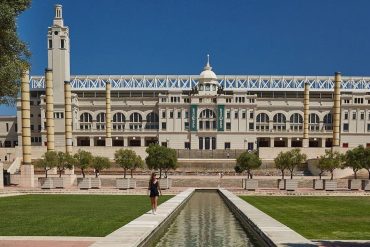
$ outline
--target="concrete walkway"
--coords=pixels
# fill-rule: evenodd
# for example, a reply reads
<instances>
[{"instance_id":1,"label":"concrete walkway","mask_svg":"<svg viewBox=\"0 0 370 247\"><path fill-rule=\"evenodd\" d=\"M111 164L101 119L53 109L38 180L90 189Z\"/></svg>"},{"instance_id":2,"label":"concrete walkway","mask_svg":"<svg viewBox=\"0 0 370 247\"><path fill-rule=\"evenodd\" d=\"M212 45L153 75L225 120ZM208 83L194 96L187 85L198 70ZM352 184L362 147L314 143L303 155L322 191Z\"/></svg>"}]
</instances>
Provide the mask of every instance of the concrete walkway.
<instances>
[{"instance_id":1,"label":"concrete walkway","mask_svg":"<svg viewBox=\"0 0 370 247\"><path fill-rule=\"evenodd\" d=\"M314 246L316 245L285 225L274 219L258 209L248 203L240 198L229 191L222 189L220 189L221 194L230 202L229 204L233 210L238 216L237 217L242 219L253 228L253 230L270 246Z\"/></svg>"},{"instance_id":2,"label":"concrete walkway","mask_svg":"<svg viewBox=\"0 0 370 247\"><path fill-rule=\"evenodd\" d=\"M171 215L177 209L191 196L195 189L190 188L165 202L160 205L157 209L157 214L153 215L151 211L150 211L134 220L110 234L104 238L91 245L91 247L129 247L138 246L142 242L150 238L155 232Z\"/></svg>"}]
</instances>

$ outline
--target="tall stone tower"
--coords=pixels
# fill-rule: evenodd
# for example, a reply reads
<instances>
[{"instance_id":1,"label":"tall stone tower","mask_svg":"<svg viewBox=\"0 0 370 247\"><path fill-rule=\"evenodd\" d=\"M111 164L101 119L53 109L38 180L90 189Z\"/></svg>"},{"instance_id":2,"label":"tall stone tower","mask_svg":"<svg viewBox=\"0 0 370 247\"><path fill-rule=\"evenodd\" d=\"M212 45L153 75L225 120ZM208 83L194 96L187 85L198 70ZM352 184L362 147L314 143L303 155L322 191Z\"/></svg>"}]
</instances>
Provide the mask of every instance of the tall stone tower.
<instances>
[{"instance_id":1,"label":"tall stone tower","mask_svg":"<svg viewBox=\"0 0 370 247\"><path fill-rule=\"evenodd\" d=\"M47 38L48 54L48 69L52 69L53 87L54 111L55 137L55 146L64 146L65 142L65 126L64 122L65 114L64 103L65 105L64 86L64 81L70 81L70 48L69 29L64 23L62 13L62 6L57 4L55 7L55 15L52 26L48 28Z\"/></svg>"},{"instance_id":2,"label":"tall stone tower","mask_svg":"<svg viewBox=\"0 0 370 247\"><path fill-rule=\"evenodd\" d=\"M64 104L64 81L70 81L70 51L69 28L66 26L64 26L62 15L62 5L55 5L55 15L52 26L48 28L48 33L47 37L48 41L48 68L53 70L54 100L55 104Z\"/></svg>"}]
</instances>

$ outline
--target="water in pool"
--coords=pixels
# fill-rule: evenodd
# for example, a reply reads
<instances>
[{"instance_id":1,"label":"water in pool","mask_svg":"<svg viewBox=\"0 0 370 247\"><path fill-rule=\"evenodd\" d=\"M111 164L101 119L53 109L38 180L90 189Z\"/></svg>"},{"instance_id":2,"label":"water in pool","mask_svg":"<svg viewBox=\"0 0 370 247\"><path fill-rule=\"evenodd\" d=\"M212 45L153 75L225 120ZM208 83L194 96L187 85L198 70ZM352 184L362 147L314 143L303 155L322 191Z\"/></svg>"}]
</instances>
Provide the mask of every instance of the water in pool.
<instances>
[{"instance_id":1,"label":"water in pool","mask_svg":"<svg viewBox=\"0 0 370 247\"><path fill-rule=\"evenodd\" d=\"M196 191L181 211L164 235L155 246L159 247L166 246L170 247L179 246L210 246L214 247L219 246L228 246L232 247L243 246L254 246L251 242L245 231L219 195L216 191Z\"/></svg>"}]
</instances>

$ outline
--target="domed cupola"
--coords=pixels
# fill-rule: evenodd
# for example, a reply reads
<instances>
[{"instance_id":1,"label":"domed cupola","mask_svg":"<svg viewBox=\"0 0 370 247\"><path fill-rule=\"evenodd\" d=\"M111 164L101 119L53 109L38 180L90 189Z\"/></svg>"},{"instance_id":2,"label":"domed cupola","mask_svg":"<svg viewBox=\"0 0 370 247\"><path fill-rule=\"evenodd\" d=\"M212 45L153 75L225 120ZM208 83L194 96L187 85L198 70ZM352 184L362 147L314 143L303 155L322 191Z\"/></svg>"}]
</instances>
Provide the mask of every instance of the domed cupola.
<instances>
[{"instance_id":1,"label":"domed cupola","mask_svg":"<svg viewBox=\"0 0 370 247\"><path fill-rule=\"evenodd\" d=\"M197 88L200 95L216 95L219 87L219 82L218 82L216 74L212 71L212 67L210 65L209 59L209 55L207 55L207 63L200 75L199 78L199 82Z\"/></svg>"}]
</instances>

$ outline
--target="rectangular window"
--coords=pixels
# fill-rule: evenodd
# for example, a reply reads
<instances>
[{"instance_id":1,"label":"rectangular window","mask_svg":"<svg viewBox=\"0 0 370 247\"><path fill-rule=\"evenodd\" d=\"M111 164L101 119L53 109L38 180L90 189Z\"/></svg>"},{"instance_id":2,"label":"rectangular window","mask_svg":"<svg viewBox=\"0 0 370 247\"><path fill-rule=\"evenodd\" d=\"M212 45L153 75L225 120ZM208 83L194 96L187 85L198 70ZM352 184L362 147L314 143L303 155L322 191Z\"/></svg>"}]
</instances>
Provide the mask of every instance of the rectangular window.
<instances>
[{"instance_id":1,"label":"rectangular window","mask_svg":"<svg viewBox=\"0 0 370 247\"><path fill-rule=\"evenodd\" d=\"M185 111L185 117L187 120L188 116L188 111Z\"/></svg>"},{"instance_id":2,"label":"rectangular window","mask_svg":"<svg viewBox=\"0 0 370 247\"><path fill-rule=\"evenodd\" d=\"M367 124L367 132L370 132L370 124Z\"/></svg>"},{"instance_id":3,"label":"rectangular window","mask_svg":"<svg viewBox=\"0 0 370 247\"><path fill-rule=\"evenodd\" d=\"M174 113L173 115L173 111L170 111L170 117L172 120Z\"/></svg>"},{"instance_id":4,"label":"rectangular window","mask_svg":"<svg viewBox=\"0 0 370 247\"><path fill-rule=\"evenodd\" d=\"M363 120L364 120L365 116L364 112L361 112L360 115L360 119Z\"/></svg>"},{"instance_id":5,"label":"rectangular window","mask_svg":"<svg viewBox=\"0 0 370 247\"><path fill-rule=\"evenodd\" d=\"M6 123L6 131L9 132L9 125L10 124Z\"/></svg>"},{"instance_id":6,"label":"rectangular window","mask_svg":"<svg viewBox=\"0 0 370 247\"><path fill-rule=\"evenodd\" d=\"M41 125L38 125L38 131L41 131Z\"/></svg>"},{"instance_id":7,"label":"rectangular window","mask_svg":"<svg viewBox=\"0 0 370 247\"><path fill-rule=\"evenodd\" d=\"M185 150L186 149L190 149L190 142L185 142L184 145Z\"/></svg>"},{"instance_id":8,"label":"rectangular window","mask_svg":"<svg viewBox=\"0 0 370 247\"><path fill-rule=\"evenodd\" d=\"M61 39L61 49L65 49L65 40L63 39Z\"/></svg>"},{"instance_id":9,"label":"rectangular window","mask_svg":"<svg viewBox=\"0 0 370 247\"><path fill-rule=\"evenodd\" d=\"M352 119L355 120L356 120L356 112L353 112L353 114Z\"/></svg>"},{"instance_id":10,"label":"rectangular window","mask_svg":"<svg viewBox=\"0 0 370 247\"><path fill-rule=\"evenodd\" d=\"M249 123L249 130L252 131L254 130L254 123Z\"/></svg>"},{"instance_id":11,"label":"rectangular window","mask_svg":"<svg viewBox=\"0 0 370 247\"><path fill-rule=\"evenodd\" d=\"M344 119L347 120L348 120L348 112L345 112L344 115Z\"/></svg>"},{"instance_id":12,"label":"rectangular window","mask_svg":"<svg viewBox=\"0 0 370 247\"><path fill-rule=\"evenodd\" d=\"M177 119L178 117L180 120L181 116L181 111L178 111L177 115Z\"/></svg>"},{"instance_id":13,"label":"rectangular window","mask_svg":"<svg viewBox=\"0 0 370 247\"><path fill-rule=\"evenodd\" d=\"M235 111L235 117L237 120L238 116L238 111Z\"/></svg>"},{"instance_id":14,"label":"rectangular window","mask_svg":"<svg viewBox=\"0 0 370 247\"><path fill-rule=\"evenodd\" d=\"M225 142L224 146L226 150L227 149L230 149L231 147L231 146L230 142Z\"/></svg>"},{"instance_id":15,"label":"rectangular window","mask_svg":"<svg viewBox=\"0 0 370 247\"><path fill-rule=\"evenodd\" d=\"M162 122L162 130L166 130L166 122Z\"/></svg>"},{"instance_id":16,"label":"rectangular window","mask_svg":"<svg viewBox=\"0 0 370 247\"><path fill-rule=\"evenodd\" d=\"M31 131L34 131L34 125L31 125Z\"/></svg>"},{"instance_id":17,"label":"rectangular window","mask_svg":"<svg viewBox=\"0 0 370 247\"><path fill-rule=\"evenodd\" d=\"M250 118L253 119L254 117L254 113L252 112L250 112Z\"/></svg>"},{"instance_id":18,"label":"rectangular window","mask_svg":"<svg viewBox=\"0 0 370 247\"><path fill-rule=\"evenodd\" d=\"M244 110L242 113L242 118L245 119L246 117L246 112Z\"/></svg>"},{"instance_id":19,"label":"rectangular window","mask_svg":"<svg viewBox=\"0 0 370 247\"><path fill-rule=\"evenodd\" d=\"M199 150L202 150L203 148L203 137L199 137Z\"/></svg>"},{"instance_id":20,"label":"rectangular window","mask_svg":"<svg viewBox=\"0 0 370 247\"><path fill-rule=\"evenodd\" d=\"M226 124L226 130L231 130L231 123L229 122L227 123Z\"/></svg>"},{"instance_id":21,"label":"rectangular window","mask_svg":"<svg viewBox=\"0 0 370 247\"><path fill-rule=\"evenodd\" d=\"M344 132L348 132L349 130L349 124L348 123L344 123L343 126L343 130Z\"/></svg>"},{"instance_id":22,"label":"rectangular window","mask_svg":"<svg viewBox=\"0 0 370 247\"><path fill-rule=\"evenodd\" d=\"M344 143L342 144L343 148L348 148L348 143Z\"/></svg>"},{"instance_id":23,"label":"rectangular window","mask_svg":"<svg viewBox=\"0 0 370 247\"><path fill-rule=\"evenodd\" d=\"M189 122L185 122L184 124L184 128L185 130L189 130Z\"/></svg>"},{"instance_id":24,"label":"rectangular window","mask_svg":"<svg viewBox=\"0 0 370 247\"><path fill-rule=\"evenodd\" d=\"M226 118L229 119L230 119L230 110L227 110L226 114Z\"/></svg>"},{"instance_id":25,"label":"rectangular window","mask_svg":"<svg viewBox=\"0 0 370 247\"><path fill-rule=\"evenodd\" d=\"M48 41L48 48L51 49L52 49L52 40L50 38Z\"/></svg>"},{"instance_id":26,"label":"rectangular window","mask_svg":"<svg viewBox=\"0 0 370 247\"><path fill-rule=\"evenodd\" d=\"M166 111L162 111L162 118L166 118Z\"/></svg>"}]
</instances>

